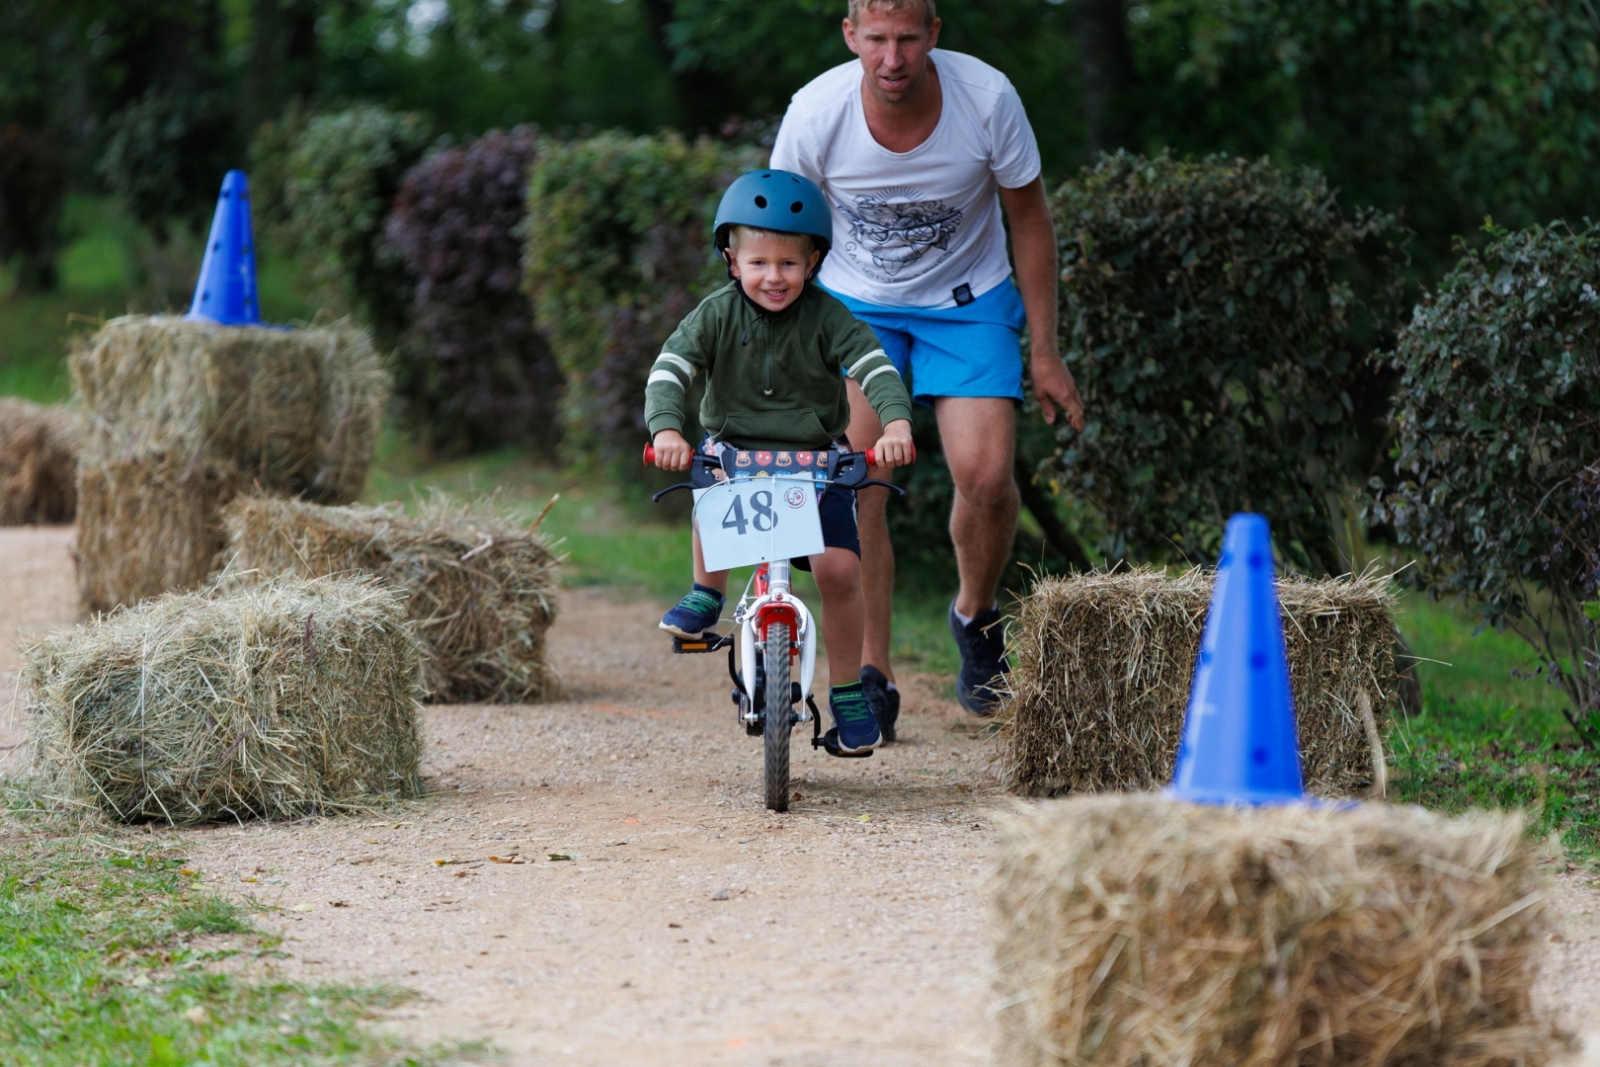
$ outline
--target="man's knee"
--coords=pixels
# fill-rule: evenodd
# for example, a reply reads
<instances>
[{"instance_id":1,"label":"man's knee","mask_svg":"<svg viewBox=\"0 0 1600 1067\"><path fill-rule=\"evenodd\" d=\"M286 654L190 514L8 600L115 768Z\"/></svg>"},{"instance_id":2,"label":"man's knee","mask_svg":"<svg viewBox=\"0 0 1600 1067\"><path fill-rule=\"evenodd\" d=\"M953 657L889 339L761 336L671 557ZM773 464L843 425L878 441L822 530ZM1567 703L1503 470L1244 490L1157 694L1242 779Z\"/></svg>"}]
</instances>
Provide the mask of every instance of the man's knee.
<instances>
[{"instance_id":1,"label":"man's knee","mask_svg":"<svg viewBox=\"0 0 1600 1067\"><path fill-rule=\"evenodd\" d=\"M951 471L956 492L964 501L977 506L997 507L1015 503L1019 495L1010 464L970 464L958 471Z\"/></svg>"}]
</instances>

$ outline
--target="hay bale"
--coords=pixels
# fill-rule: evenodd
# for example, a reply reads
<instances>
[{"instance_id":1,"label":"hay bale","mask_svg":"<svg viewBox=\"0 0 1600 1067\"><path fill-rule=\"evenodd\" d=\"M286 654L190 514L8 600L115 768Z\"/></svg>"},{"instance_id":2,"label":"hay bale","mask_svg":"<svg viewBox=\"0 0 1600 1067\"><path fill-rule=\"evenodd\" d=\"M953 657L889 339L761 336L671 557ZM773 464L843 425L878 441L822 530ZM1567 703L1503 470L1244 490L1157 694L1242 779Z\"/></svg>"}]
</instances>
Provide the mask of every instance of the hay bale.
<instances>
[{"instance_id":1,"label":"hay bale","mask_svg":"<svg viewBox=\"0 0 1600 1067\"><path fill-rule=\"evenodd\" d=\"M498 516L486 502L458 508L436 500L413 518L397 507L324 507L292 500L247 496L234 501L224 512L230 558L227 573L243 580L285 573L308 577L359 572L381 576L404 598L422 649L424 686L431 700L442 703L492 702L521 703L554 698L560 684L546 662L545 635L557 612L558 563L543 538Z\"/></svg>"},{"instance_id":2,"label":"hay bale","mask_svg":"<svg viewBox=\"0 0 1600 1067\"><path fill-rule=\"evenodd\" d=\"M1532 1013L1529 994L1547 930L1536 871L1519 816L1479 814L1453 820L1416 809L1371 804L1350 810L1301 806L1249 809L1192 806L1145 795L1079 798L1049 803L1006 821L991 913L1001 1007L998 1063L1008 1067L1148 1067L1155 1064L1224 1064L1234 1067L1449 1065L1453 1067L1538 1067L1564 1046L1559 1034Z\"/></svg>"},{"instance_id":3,"label":"hay bale","mask_svg":"<svg viewBox=\"0 0 1600 1067\"><path fill-rule=\"evenodd\" d=\"M1214 574L1196 569L1172 578L1148 568L1040 580L1026 599L1008 635L1019 660L1009 679L1012 691L1000 713L1002 774L1012 792L1043 797L1068 791L1149 790L1171 781ZM1372 574L1325 580L1283 577L1278 584L1306 788L1321 795L1352 795L1373 780L1373 752L1396 692L1394 599L1385 578ZM1374 712L1371 721L1363 721L1360 697L1364 692Z\"/></svg>"},{"instance_id":4,"label":"hay bale","mask_svg":"<svg viewBox=\"0 0 1600 1067\"><path fill-rule=\"evenodd\" d=\"M37 762L55 796L123 821L154 819L180 824L257 816L275 818L369 808L385 796L413 796L419 791L418 656L402 604L371 578L283 580L240 591L170 594L46 637L25 651L22 698Z\"/></svg>"},{"instance_id":5,"label":"hay bale","mask_svg":"<svg viewBox=\"0 0 1600 1067\"><path fill-rule=\"evenodd\" d=\"M113 320L76 348L70 360L76 394L90 421L78 467L80 594L86 611L103 611L169 590L195 587L210 575L224 540L218 510L245 487L342 503L359 496L373 455L387 393L387 379L379 357L364 333L344 323L304 330L229 327L177 318L131 316Z\"/></svg>"},{"instance_id":6,"label":"hay bale","mask_svg":"<svg viewBox=\"0 0 1600 1067\"><path fill-rule=\"evenodd\" d=\"M47 524L70 522L74 518L76 502L76 462L82 434L82 419L74 412L61 406L44 406L13 398L0 398L0 525Z\"/></svg>"}]
</instances>

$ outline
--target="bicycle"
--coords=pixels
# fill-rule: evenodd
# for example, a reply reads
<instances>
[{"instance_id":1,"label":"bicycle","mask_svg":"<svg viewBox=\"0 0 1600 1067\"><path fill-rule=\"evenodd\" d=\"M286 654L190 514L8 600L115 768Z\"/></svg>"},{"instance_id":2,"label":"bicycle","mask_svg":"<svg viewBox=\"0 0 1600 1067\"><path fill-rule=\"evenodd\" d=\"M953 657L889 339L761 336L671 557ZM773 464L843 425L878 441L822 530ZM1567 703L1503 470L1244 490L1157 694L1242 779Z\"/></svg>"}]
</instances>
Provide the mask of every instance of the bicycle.
<instances>
[{"instance_id":1,"label":"bicycle","mask_svg":"<svg viewBox=\"0 0 1600 1067\"><path fill-rule=\"evenodd\" d=\"M790 798L790 749L793 727L809 722L813 725L812 745L844 758L869 758L873 752L845 753L821 729L821 718L812 692L817 646L817 627L806 605L792 593L790 557L821 551L820 531L809 551L782 551L791 541L777 538L778 527L786 526L779 502L797 514L788 525L802 524L807 501L814 520L816 493L829 486L852 490L878 485L905 496L897 485L867 477L875 461L875 451L845 452L832 449L810 452L752 451L719 444L715 455L697 448L689 472L689 480L654 493L653 502L683 488L697 492L695 515L714 491L727 489L728 509L720 528L738 530L713 567L708 533L717 527L700 526L701 539L709 570L755 565L756 570L734 609L733 628L726 635L706 630L698 639L673 638L674 654L706 654L727 648L733 700L746 735L763 737L765 807L776 812L787 812ZM646 465L655 465L655 449L647 444L643 457ZM799 661L799 680L792 678L795 659ZM751 532L770 534L769 538L750 537Z\"/></svg>"}]
</instances>

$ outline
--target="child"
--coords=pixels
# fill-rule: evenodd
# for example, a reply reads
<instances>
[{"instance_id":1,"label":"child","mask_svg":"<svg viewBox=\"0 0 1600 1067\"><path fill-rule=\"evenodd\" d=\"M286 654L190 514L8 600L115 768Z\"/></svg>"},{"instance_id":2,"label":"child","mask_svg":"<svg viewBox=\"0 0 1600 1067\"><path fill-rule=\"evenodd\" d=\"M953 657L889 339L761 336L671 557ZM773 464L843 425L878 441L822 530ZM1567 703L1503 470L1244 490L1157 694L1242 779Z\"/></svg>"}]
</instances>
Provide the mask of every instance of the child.
<instances>
[{"instance_id":1,"label":"child","mask_svg":"<svg viewBox=\"0 0 1600 1067\"><path fill-rule=\"evenodd\" d=\"M653 366L646 386L646 420L661 469L688 469L695 447L684 437L686 389L698 373L707 375L699 417L711 438L744 449L807 451L840 446L850 415L844 372L859 382L885 429L875 446L878 466L894 467L911 461L910 397L869 326L853 318L842 303L810 282L832 242L831 212L820 190L806 178L778 169L742 175L725 191L713 226L714 247L728 264L732 283L708 296L674 331ZM880 728L860 683L864 611L854 493L829 486L820 496L819 508L825 551L808 560L822 599L821 627L832 675L829 702L843 753L864 752L880 744ZM693 590L660 621L662 630L692 638L716 626L724 602L728 572L707 573L696 533Z\"/></svg>"}]
</instances>

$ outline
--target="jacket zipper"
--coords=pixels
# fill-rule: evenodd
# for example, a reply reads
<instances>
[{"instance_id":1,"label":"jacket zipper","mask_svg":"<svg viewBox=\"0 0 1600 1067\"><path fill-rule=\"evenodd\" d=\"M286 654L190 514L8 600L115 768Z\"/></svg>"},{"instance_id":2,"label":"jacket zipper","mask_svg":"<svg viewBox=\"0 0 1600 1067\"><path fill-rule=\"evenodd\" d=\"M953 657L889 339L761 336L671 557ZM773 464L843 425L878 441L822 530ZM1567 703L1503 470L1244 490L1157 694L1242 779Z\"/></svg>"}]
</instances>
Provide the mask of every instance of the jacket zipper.
<instances>
[{"instance_id":1,"label":"jacket zipper","mask_svg":"<svg viewBox=\"0 0 1600 1067\"><path fill-rule=\"evenodd\" d=\"M763 395L771 397L773 390L772 386L771 361L772 353L770 331L770 323L762 322L763 356Z\"/></svg>"}]
</instances>

